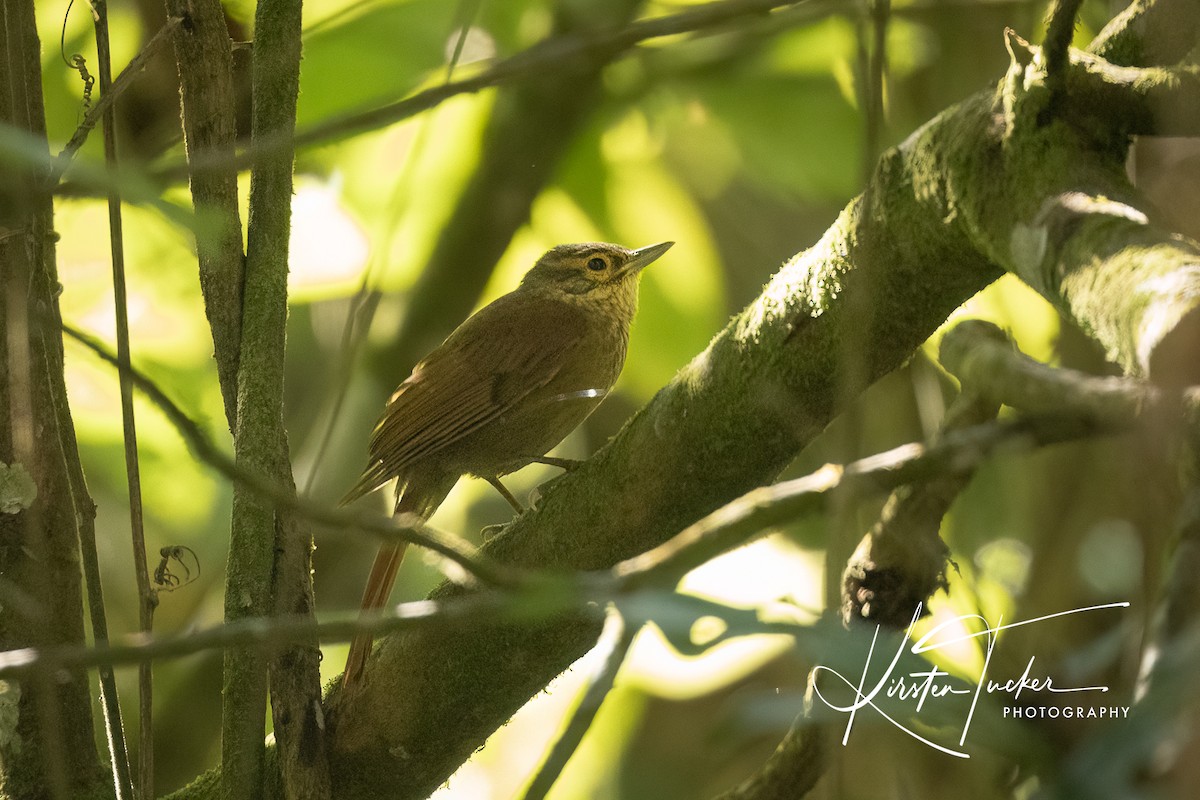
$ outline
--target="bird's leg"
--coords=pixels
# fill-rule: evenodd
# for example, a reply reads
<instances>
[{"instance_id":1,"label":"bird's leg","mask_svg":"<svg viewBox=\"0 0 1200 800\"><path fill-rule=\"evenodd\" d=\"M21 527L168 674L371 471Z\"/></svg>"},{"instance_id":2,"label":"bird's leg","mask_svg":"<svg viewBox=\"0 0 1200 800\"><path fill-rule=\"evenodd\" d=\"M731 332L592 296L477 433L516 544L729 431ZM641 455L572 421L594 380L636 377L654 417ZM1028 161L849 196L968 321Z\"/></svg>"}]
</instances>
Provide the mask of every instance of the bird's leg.
<instances>
[{"instance_id":1,"label":"bird's leg","mask_svg":"<svg viewBox=\"0 0 1200 800\"><path fill-rule=\"evenodd\" d=\"M530 459L531 463L538 463L560 468L567 472L570 472L582 464L583 460L562 458L546 456L538 456Z\"/></svg>"},{"instance_id":2,"label":"bird's leg","mask_svg":"<svg viewBox=\"0 0 1200 800\"><path fill-rule=\"evenodd\" d=\"M485 480L491 484L504 498L510 504L517 514L523 514L525 509L496 476L483 476Z\"/></svg>"}]
</instances>

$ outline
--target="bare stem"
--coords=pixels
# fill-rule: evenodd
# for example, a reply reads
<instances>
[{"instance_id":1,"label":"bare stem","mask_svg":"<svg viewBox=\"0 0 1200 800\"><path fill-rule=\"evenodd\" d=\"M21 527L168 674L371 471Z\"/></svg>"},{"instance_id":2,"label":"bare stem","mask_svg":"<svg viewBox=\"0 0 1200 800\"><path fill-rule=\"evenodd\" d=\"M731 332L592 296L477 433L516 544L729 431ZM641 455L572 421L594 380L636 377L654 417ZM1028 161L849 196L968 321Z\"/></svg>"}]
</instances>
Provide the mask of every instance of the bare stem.
<instances>
[{"instance_id":1,"label":"bare stem","mask_svg":"<svg viewBox=\"0 0 1200 800\"><path fill-rule=\"evenodd\" d=\"M118 374L121 403L123 438L129 502L131 538L139 605L139 630L145 634L151 631L157 598L150 585L147 567L135 416L133 405L133 386L126 370ZM130 344L120 191L117 180L109 184L107 201L110 237L118 364L130 365ZM152 684L151 663L139 664L138 676L139 748L138 782L139 796L153 798L153 757ZM109 98L114 95L106 0L92 0L97 47L98 79L102 97ZM118 797L134 797L119 715L109 725ZM101 112L106 167L113 176L119 171L115 121L115 102L110 99Z\"/></svg>"},{"instance_id":2,"label":"bare stem","mask_svg":"<svg viewBox=\"0 0 1200 800\"><path fill-rule=\"evenodd\" d=\"M90 133L124 91L128 89L145 68L148 61L166 44L182 20L177 17L169 17L165 23L111 83L107 91L102 87L100 100L88 109L83 119L56 158L50 176L50 181L53 185L58 182L86 141Z\"/></svg>"},{"instance_id":3,"label":"bare stem","mask_svg":"<svg viewBox=\"0 0 1200 800\"><path fill-rule=\"evenodd\" d=\"M635 22L626 26L584 35L554 37L499 62L477 75L433 87L397 101L323 122L296 134L294 140L295 147L306 147L328 143L390 125L432 108L457 95L474 93L535 74L558 71L581 59L593 59L597 53L626 51L647 40L720 27L748 15L769 13L776 9L800 4L805 0L718 0L676 14ZM220 167L243 169L250 164L250 153L242 152L231 160L219 154L190 159L192 169ZM154 176L158 179L176 179L186 173L178 164L166 167ZM259 141L258 147L264 152L292 145L275 138Z\"/></svg>"}]
</instances>

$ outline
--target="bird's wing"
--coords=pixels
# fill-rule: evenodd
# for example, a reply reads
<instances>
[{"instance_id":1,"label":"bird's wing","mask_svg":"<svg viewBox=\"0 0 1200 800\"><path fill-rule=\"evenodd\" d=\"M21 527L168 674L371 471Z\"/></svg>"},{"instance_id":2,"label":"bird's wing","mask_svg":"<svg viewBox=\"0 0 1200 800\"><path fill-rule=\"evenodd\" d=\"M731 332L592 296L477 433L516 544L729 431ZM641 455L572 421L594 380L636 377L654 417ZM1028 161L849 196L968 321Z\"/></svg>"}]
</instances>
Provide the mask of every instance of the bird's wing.
<instances>
[{"instance_id":1,"label":"bird's wing","mask_svg":"<svg viewBox=\"0 0 1200 800\"><path fill-rule=\"evenodd\" d=\"M413 370L392 396L370 439L370 462L358 482L343 499L343 505L365 495L401 472L406 465L443 449L510 410L526 396L549 383L564 367L585 333L585 318L578 310L566 303L523 294L516 303L508 294L471 317Z\"/></svg>"}]
</instances>

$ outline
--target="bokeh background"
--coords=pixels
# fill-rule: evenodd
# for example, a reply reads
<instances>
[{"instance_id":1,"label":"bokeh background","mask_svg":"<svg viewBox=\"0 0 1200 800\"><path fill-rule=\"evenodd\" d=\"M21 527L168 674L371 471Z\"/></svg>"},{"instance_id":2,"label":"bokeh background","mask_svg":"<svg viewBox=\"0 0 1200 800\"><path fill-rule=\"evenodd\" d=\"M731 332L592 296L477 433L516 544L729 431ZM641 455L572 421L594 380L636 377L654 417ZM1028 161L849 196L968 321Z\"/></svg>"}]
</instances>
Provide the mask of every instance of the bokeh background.
<instances>
[{"instance_id":1,"label":"bokeh background","mask_svg":"<svg viewBox=\"0 0 1200 800\"><path fill-rule=\"evenodd\" d=\"M716 31L653 40L604 68L592 100L487 281L479 305L511 289L540 253L559 241L608 240L634 247L672 238L677 247L646 273L628 363L614 395L556 452L579 459L599 446L754 296L782 261L813 243L861 187L880 148L896 144L944 107L995 83L1007 66L1003 29L1040 41L1043 4L1021 0L911 0L894 3L885 24L883 117L868 122L865 77L878 46L868 9L853 1L803 5L768 18L750 15ZM363 466L367 436L388 394L410 369L394 341L414 310L408 302L467 182L487 155L482 140L498 102L496 89L455 98L413 119L302 150L298 156L291 253L287 423L298 485L313 498L335 503ZM982 470L942 527L958 569L935 603L935 620L973 612L1009 618L1119 600L1133 608L1005 639L1017 672L1032 652L1048 670L1108 685L1128 705L1174 504L1172 477L1146 446L1123 437L998 458ZM649 629L641 634L597 723L551 796L555 798L688 798L712 795L762 763L791 721L809 667L784 638L746 637L685 658ZM302 129L442 83L465 25L455 75L467 75L550 36L565 15L585 21L605 0L307 1L298 126ZM229 442L198 284L192 234L153 204L127 204L125 217L133 359L224 447ZM227 483L193 457L158 410L139 400L137 420L152 567L159 547L185 544L198 557L186 585L160 595L154 630L171 634L220 622L231 491ZM687 591L794 619L813 620L830 601L844 560L879 509L871 504L808 520L706 565L685 580ZM68 385L90 488L96 501L110 628L116 635L137 628L117 380L111 369L68 342ZM986 797L1012 777L985 751L965 764L929 751L890 729L863 721L818 791L825 797ZM937 337L904 368L882 380L796 462L794 475L925 437L934 431L954 386L933 360ZM159 790L176 788L218 761L221 656L210 652L155 665L156 770ZM510 798L528 779L578 695L586 662L560 678L503 729L440 791L439 798ZM56 202L64 319L111 342L115 340L105 206L81 187ZM1014 278L1003 278L958 313L995 320L1035 358L1100 373L1110 370L1096 346ZM122 159L131 173L177 164L182 156L174 59L168 51L153 60L118 105ZM61 57L78 52L95 65L87 5L44 1L39 9L51 145L64 143L82 117L82 83ZM1196 151L1177 141L1140 148L1132 167L1181 230L1196 224ZM355 609L375 544L343 533L319 532L314 566L320 615ZM483 482L462 481L432 523L476 541L482 527L507 520L509 507ZM160 2L116 0L109 6L116 66L128 61L164 21ZM395 600L421 598L441 577L428 560L410 556L400 573ZM1114 9L1087 1L1075 41L1086 44ZM252 3L225 3L232 37L252 39ZM1064 751L1090 730L1083 724L1044 728L1049 746ZM510 478L515 495L525 496L555 471L534 466ZM463 301L452 284L422 315L456 314ZM638 18L671 14L694 4L683 1L637 3ZM328 646L323 661L326 680L340 673L345 647ZM979 647L965 646L956 659L966 673L981 662ZM188 206L185 184L164 187L162 201ZM127 710L136 697L133 670L119 672ZM365 314L370 326L347 333L347 320ZM235 60L245 90L248 49ZM100 160L98 135L80 159Z\"/></svg>"}]
</instances>

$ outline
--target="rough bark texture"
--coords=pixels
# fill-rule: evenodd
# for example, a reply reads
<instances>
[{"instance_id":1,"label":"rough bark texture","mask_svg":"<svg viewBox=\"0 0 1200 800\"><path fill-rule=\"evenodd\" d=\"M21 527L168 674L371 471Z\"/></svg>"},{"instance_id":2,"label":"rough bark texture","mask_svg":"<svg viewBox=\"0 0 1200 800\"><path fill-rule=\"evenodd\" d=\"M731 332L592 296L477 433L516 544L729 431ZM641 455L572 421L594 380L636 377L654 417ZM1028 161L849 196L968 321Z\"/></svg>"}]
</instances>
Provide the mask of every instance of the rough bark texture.
<instances>
[{"instance_id":1,"label":"rough bark texture","mask_svg":"<svg viewBox=\"0 0 1200 800\"><path fill-rule=\"evenodd\" d=\"M1153 224L1154 213L1137 190L1129 184L1123 167L1127 143L1117 120L1109 127L1082 127L1069 117L1045 119L1054 111L1037 63L1025 63L1030 55L1018 44L1009 42L1016 56L994 110L1003 116L1003 145L1008 166L997 177L1012 184L1004 189L1016 201L1003 216L986 207L973 220L1000 264L1012 271L1081 324L1129 374L1190 384L1200 380L1200 363L1195 312L1200 291L1200 246ZM1020 188L1037 188L1022 195Z\"/></svg>"},{"instance_id":2,"label":"rough bark texture","mask_svg":"<svg viewBox=\"0 0 1200 800\"><path fill-rule=\"evenodd\" d=\"M233 164L236 134L236 108L232 72L231 44L223 11L219 0L166 0L167 13L182 20L173 35L181 89L182 119L189 166L190 185L198 224L196 240L201 286L214 343L218 375L230 429L234 430L236 414L237 374L241 340L243 275L242 231L237 190L237 171Z\"/></svg>"},{"instance_id":3,"label":"rough bark texture","mask_svg":"<svg viewBox=\"0 0 1200 800\"><path fill-rule=\"evenodd\" d=\"M238 464L263 475L294 493L283 408L288 259L291 211L294 125L299 82L301 9L300 0L261 0L257 10L253 68L252 161L250 209L238 380L235 450ZM236 765L238 773L231 781L231 768L224 768L223 797L262 797L263 710L269 681L282 795L295 800L320 800L330 793L320 708L319 651L315 641L290 645L271 656L268 675L266 653L252 649L228 650L225 671L225 703L223 709L223 764ZM295 513L274 511L269 502L243 487L236 487L226 593L226 619L282 614L312 615L311 531Z\"/></svg>"},{"instance_id":4,"label":"rough bark texture","mask_svg":"<svg viewBox=\"0 0 1200 800\"><path fill-rule=\"evenodd\" d=\"M1193 287L1195 243L1157 233L1124 173L1125 129L1119 111L1074 120L1064 108L1046 106L1045 78L1025 58L1015 58L1012 72L998 87L951 107L883 157L864 194L851 203L817 245L787 262L758 299L739 315L595 457L551 487L535 511L523 515L483 549L501 562L552 569L595 570L647 550L713 509L774 477L849 401L875 380L901 364L963 301L1008 269L1019 273L1088 328L1130 370L1157 374L1160 355L1172 349L1200 302ZM402 631L383 640L370 683L352 697L334 687L326 699L336 796L416 798L427 796L526 701L591 646L598 628L579 617L541 624L494 626L467 637L436 629ZM1144 16L1140 10L1104 38L1118 53ZM1131 258L1120 236L1154 244L1149 258ZM214 781L207 777L180 797L207 797ZM467 590L445 583L433 595L441 599ZM1167 283L1181 288L1175 296L1155 289ZM1146 325L1149 318L1166 321L1158 330Z\"/></svg>"},{"instance_id":5,"label":"rough bark texture","mask_svg":"<svg viewBox=\"0 0 1200 800\"><path fill-rule=\"evenodd\" d=\"M1195 46L1200 20L1193 0L1136 0L1109 22L1088 49L1115 64L1144 67L1169 64L1179 61Z\"/></svg>"},{"instance_id":6,"label":"rough bark texture","mask_svg":"<svg viewBox=\"0 0 1200 800\"><path fill-rule=\"evenodd\" d=\"M1077 194L1100 206L1099 231L1124 224L1125 213L1099 203L1101 195L1136 209L1142 202L1123 174L1124 143L1058 118L1036 124L1041 108L1028 104L1010 80L995 92L982 93L949 110L883 157L870 185L814 248L790 261L756 302L742 314L596 457L556 485L535 513L523 516L484 550L503 562L567 569L599 569L650 547L708 511L774 476L859 390L898 365L964 300L1008 268L1018 272L1029 263L1061 263L1060 279L1034 284L1086 326L1131 369L1150 365L1169 329L1146 335L1136 328L1146 317L1146 293L1134 290L1165 278L1189 281L1192 243L1176 241L1167 268L1162 257L1124 262L1121 278L1099 286L1095 278L1115 265L1076 258L1097 228L1069 224L1054 257L1015 258L1013 243L1047 205ZM595 627L567 620L553 626L500 628L463 640L417 630L385 639L376 682L356 697L329 696L336 785L344 797L368 797L385 788L395 797L425 797L507 717L592 644ZM1196 307L1200 294L1184 292L1172 302L1171 324ZM862 371L845 375L847 347L862 357ZM446 584L435 593L439 598L462 590ZM1087 290L1071 276L1092 273ZM1094 243L1102 253L1108 237Z\"/></svg>"},{"instance_id":7,"label":"rough bark texture","mask_svg":"<svg viewBox=\"0 0 1200 800\"><path fill-rule=\"evenodd\" d=\"M79 547L73 491L87 488L72 486L68 461L78 462L64 382L51 199L45 179L50 166L41 93L41 70L33 4L27 0L6 0L0 8L0 121L28 135L38 161L7 169L0 179L0 274L3 278L3 353L0 364L0 463L21 466L32 478L38 492L32 502L0 515L0 572L4 577L4 597L0 607L0 645L5 649L53 644L83 644L84 638ZM3 729L0 736L0 794L33 800L54 796L78 798L112 796L112 785L101 767L95 742L87 675L81 671L43 672L32 680L10 683L3 697Z\"/></svg>"}]
</instances>

